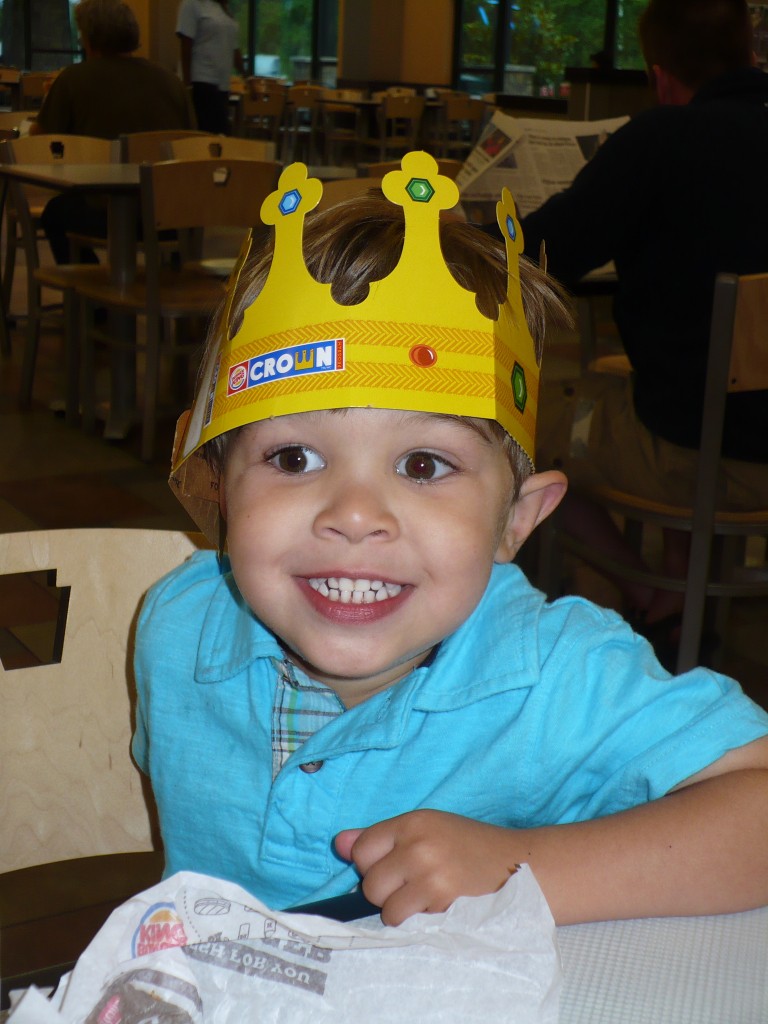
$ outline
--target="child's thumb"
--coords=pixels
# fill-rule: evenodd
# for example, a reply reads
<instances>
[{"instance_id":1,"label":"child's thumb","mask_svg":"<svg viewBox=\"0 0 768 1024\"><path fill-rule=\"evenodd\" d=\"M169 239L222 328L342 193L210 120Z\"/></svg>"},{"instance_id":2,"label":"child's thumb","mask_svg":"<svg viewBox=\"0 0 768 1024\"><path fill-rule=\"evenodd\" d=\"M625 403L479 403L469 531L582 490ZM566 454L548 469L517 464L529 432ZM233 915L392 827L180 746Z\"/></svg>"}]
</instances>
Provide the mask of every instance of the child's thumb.
<instances>
[{"instance_id":1,"label":"child's thumb","mask_svg":"<svg viewBox=\"0 0 768 1024\"><path fill-rule=\"evenodd\" d=\"M344 860L353 861L352 851L352 847L359 836L363 833L364 829L358 828L344 830L338 833L335 838L335 847L337 852Z\"/></svg>"}]
</instances>

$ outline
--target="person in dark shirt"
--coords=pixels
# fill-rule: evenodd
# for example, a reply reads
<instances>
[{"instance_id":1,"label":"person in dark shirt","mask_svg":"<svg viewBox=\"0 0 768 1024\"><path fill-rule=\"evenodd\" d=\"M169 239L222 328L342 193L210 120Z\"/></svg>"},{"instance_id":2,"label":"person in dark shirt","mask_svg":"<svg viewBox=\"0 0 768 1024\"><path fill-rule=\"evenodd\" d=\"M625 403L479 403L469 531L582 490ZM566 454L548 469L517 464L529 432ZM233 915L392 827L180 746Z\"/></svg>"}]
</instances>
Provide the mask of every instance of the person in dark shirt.
<instances>
[{"instance_id":1,"label":"person in dark shirt","mask_svg":"<svg viewBox=\"0 0 768 1024\"><path fill-rule=\"evenodd\" d=\"M753 66L750 16L745 0L651 0L640 19L640 43L661 105L638 115L607 139L568 189L556 195L522 221L526 252L535 258L544 240L551 274L572 287L589 271L613 260L617 276L613 315L633 372L629 379L589 373L572 387L554 388L543 396L538 462L563 466L575 485L568 506L566 528L589 542L635 560L608 516L578 496L578 483L599 480L654 500L691 504L700 430L714 282L717 272L744 274L768 270L768 192L763 185L768 161L768 76ZM749 509L768 505L768 393L761 391L728 396L723 452L726 457L722 499L725 507ZM624 597L649 627L679 612L683 596L629 584ZM671 530L665 538L665 569L681 576L687 563L687 536Z\"/></svg>"},{"instance_id":2,"label":"person in dark shirt","mask_svg":"<svg viewBox=\"0 0 768 1024\"><path fill-rule=\"evenodd\" d=\"M86 60L61 70L54 81L39 112L34 128L35 133L82 135L111 139L130 132L170 129L195 129L194 114L186 90L178 78L158 65L133 55L140 43L139 27L131 8L121 0L80 0L74 11ZM71 257L67 232L72 230L93 235L104 235L106 231L106 212L104 204L65 194L49 200L42 215L42 224L57 263L68 263ZM80 258L89 262L97 260L92 251L88 251Z\"/></svg>"}]
</instances>

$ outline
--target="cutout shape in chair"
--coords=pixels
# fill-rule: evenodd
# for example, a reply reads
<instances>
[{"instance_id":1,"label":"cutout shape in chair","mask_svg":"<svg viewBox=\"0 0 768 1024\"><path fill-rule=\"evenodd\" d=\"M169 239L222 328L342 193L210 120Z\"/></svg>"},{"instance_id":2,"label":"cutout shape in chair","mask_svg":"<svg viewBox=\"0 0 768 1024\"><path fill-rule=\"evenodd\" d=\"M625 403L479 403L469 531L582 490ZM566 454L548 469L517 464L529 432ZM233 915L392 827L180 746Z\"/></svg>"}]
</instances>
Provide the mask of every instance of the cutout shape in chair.
<instances>
[{"instance_id":1,"label":"cutout shape in chair","mask_svg":"<svg viewBox=\"0 0 768 1024\"><path fill-rule=\"evenodd\" d=\"M130 757L132 688L130 663L133 630L140 602L150 585L207 543L202 536L175 531L107 528L25 532L0 535L0 563L2 574L55 573L57 586L69 589L60 662L7 670L0 662L2 775L3 841L0 845L0 904L2 911L3 978L76 957L92 935L78 931L79 925L95 933L113 906L160 879L162 859L149 789ZM18 574L18 604L24 603L23 576ZM45 925L61 914L58 928ZM35 961L40 954L58 958Z\"/></svg>"},{"instance_id":2,"label":"cutout shape in chair","mask_svg":"<svg viewBox=\"0 0 768 1024\"><path fill-rule=\"evenodd\" d=\"M625 528L634 527L633 534L642 540L642 531L647 525L684 531L691 535L688 575L680 579L628 567L580 543L557 528L544 526L540 581L551 597L559 590L559 552L568 551L606 575L685 594L676 667L679 673L692 667L699 661L707 600L722 602L718 619L718 630L726 625L727 602L733 597L763 597L768 595L768 559L764 548L768 537L768 508L748 512L720 511L717 506L719 467L727 394L768 390L768 274L742 276L719 274L715 286L696 486L691 508L662 505L604 486L587 491L587 496L625 521ZM754 537L762 547L762 557L755 562L747 559L747 540Z\"/></svg>"},{"instance_id":3,"label":"cutout shape in chair","mask_svg":"<svg viewBox=\"0 0 768 1024\"><path fill-rule=\"evenodd\" d=\"M19 242L23 247L26 261L27 283L26 337L20 384L20 405L27 408L31 400L42 319L51 308L42 305L42 286L64 292L64 320L72 313L69 280L73 266L42 265L38 243L40 239L39 220L45 205L55 193L10 181L7 211L7 243L3 287L3 304L9 301L15 264L15 253ZM113 141L85 136L40 134L3 142L0 146L0 160L9 163L49 164L55 162L83 164L111 163L117 149ZM66 379L66 403L77 405L76 392L74 354L67 348L65 361ZM92 268L95 274L100 268Z\"/></svg>"},{"instance_id":4,"label":"cutout shape in chair","mask_svg":"<svg viewBox=\"0 0 768 1024\"><path fill-rule=\"evenodd\" d=\"M378 134L376 138L365 140L368 146L378 149L379 160L384 162L390 152L399 152L403 153L416 148L425 104L425 97L410 95L395 95L386 93L376 111L377 115Z\"/></svg>"},{"instance_id":5,"label":"cutout shape in chair","mask_svg":"<svg viewBox=\"0 0 768 1024\"><path fill-rule=\"evenodd\" d=\"M194 263L199 259L205 229L240 228L238 247L247 230L260 224L260 205L276 184L280 168L279 163L236 160L193 160L143 164L140 169L145 265L133 284L122 289L111 283L95 283L87 276L75 286L78 299L84 304L85 318L81 326L83 427L91 430L95 423L94 346L97 342L111 347L118 343L110 334L93 327L89 313L93 307L105 307L125 316L145 318L144 367L141 457L146 460L153 458L161 355L189 356L201 341L209 318L224 297L224 281ZM168 231L179 232L179 266L168 266L162 258L161 236ZM189 330L183 338L168 328L182 321ZM172 411L177 416L183 406Z\"/></svg>"}]
</instances>

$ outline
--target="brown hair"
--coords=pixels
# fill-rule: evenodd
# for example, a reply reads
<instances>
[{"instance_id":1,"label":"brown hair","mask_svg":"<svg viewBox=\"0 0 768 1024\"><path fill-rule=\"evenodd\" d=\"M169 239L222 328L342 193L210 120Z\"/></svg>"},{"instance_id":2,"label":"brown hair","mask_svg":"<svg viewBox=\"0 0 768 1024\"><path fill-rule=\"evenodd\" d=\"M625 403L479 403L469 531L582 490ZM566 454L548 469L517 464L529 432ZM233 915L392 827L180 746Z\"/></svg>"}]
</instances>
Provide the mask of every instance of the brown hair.
<instances>
[{"instance_id":1,"label":"brown hair","mask_svg":"<svg viewBox=\"0 0 768 1024\"><path fill-rule=\"evenodd\" d=\"M131 53L138 49L140 42L139 25L131 8L122 0L80 0L74 10L77 26L82 38L92 50L101 55L113 56Z\"/></svg>"},{"instance_id":2,"label":"brown hair","mask_svg":"<svg viewBox=\"0 0 768 1024\"><path fill-rule=\"evenodd\" d=\"M355 305L365 300L371 283L389 276L399 261L403 246L405 221L402 208L387 201L379 188L310 215L305 222L303 250L308 270L318 281L331 284L332 297L341 305ZM508 290L505 246L479 229L455 218L440 221L440 242L447 266L458 283L476 293L478 309L487 317L495 318ZM572 323L563 290L535 264L523 257L520 261L521 291L528 325L535 345L537 361L540 365L546 324L569 327ZM237 332L245 310L255 301L267 277L272 257L272 239L243 268L234 301L230 334ZM487 420L482 429L503 444L515 474L516 490L531 471L530 460L499 424ZM230 431L205 445L205 457L216 470L222 469ZM217 344L223 329L221 309L211 328L207 345Z\"/></svg>"},{"instance_id":3,"label":"brown hair","mask_svg":"<svg viewBox=\"0 0 768 1024\"><path fill-rule=\"evenodd\" d=\"M752 60L752 25L746 0L651 0L639 19L639 35L644 57L649 68L656 64L676 77L681 83L696 91L708 81L728 71L751 66Z\"/></svg>"}]
</instances>

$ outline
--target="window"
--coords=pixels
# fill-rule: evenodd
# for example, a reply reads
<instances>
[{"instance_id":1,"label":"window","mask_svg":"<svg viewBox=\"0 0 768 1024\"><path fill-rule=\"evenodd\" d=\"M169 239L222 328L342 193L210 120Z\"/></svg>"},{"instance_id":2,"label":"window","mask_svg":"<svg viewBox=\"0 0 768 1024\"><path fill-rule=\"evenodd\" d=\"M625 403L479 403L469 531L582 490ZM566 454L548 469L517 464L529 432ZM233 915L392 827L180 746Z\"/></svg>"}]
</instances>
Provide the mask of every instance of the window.
<instances>
[{"instance_id":1,"label":"window","mask_svg":"<svg viewBox=\"0 0 768 1024\"><path fill-rule=\"evenodd\" d=\"M642 69L643 63L637 38L637 19L647 0L556 0L463 0L459 5L457 38L458 60L458 87L476 93L491 91L541 97L557 97L564 93L565 68L594 66Z\"/></svg>"},{"instance_id":2,"label":"window","mask_svg":"<svg viewBox=\"0 0 768 1024\"><path fill-rule=\"evenodd\" d=\"M334 86L336 79L338 0L230 0L230 10L240 24L241 46L248 72L252 74L284 78L290 81L311 80Z\"/></svg>"}]
</instances>

